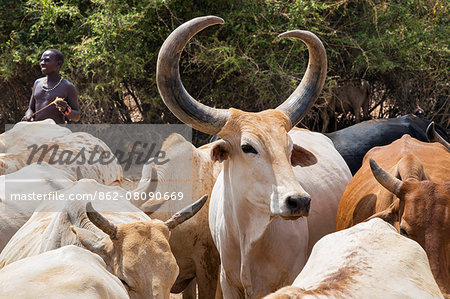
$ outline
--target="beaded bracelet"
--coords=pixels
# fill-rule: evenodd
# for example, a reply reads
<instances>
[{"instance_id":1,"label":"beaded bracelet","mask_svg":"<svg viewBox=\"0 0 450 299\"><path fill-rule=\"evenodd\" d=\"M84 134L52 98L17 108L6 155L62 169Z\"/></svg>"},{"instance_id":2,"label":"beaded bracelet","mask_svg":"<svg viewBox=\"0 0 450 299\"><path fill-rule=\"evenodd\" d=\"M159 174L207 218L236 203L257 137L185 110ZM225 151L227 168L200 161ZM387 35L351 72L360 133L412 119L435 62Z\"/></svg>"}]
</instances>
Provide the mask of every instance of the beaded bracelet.
<instances>
[{"instance_id":1,"label":"beaded bracelet","mask_svg":"<svg viewBox=\"0 0 450 299\"><path fill-rule=\"evenodd\" d=\"M70 106L67 106L65 112L64 111L64 116L68 116L71 112L72 110Z\"/></svg>"}]
</instances>

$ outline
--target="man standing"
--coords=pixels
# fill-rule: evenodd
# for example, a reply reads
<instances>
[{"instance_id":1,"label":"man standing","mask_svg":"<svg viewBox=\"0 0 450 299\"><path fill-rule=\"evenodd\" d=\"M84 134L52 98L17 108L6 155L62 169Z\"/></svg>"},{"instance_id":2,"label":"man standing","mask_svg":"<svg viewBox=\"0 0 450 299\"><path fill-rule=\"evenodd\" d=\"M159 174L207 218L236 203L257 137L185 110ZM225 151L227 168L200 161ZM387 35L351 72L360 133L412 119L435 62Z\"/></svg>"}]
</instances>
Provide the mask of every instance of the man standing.
<instances>
[{"instance_id":1,"label":"man standing","mask_svg":"<svg viewBox=\"0 0 450 299\"><path fill-rule=\"evenodd\" d=\"M34 84L28 110L22 120L23 121L43 120L49 118L53 119L57 124L64 124L65 120L78 121L80 117L78 94L74 85L60 75L60 69L64 60L63 54L59 50L53 49L49 49L42 54L40 62L41 71L46 77L41 78L36 80ZM60 97L60 101L55 99Z\"/></svg>"}]
</instances>

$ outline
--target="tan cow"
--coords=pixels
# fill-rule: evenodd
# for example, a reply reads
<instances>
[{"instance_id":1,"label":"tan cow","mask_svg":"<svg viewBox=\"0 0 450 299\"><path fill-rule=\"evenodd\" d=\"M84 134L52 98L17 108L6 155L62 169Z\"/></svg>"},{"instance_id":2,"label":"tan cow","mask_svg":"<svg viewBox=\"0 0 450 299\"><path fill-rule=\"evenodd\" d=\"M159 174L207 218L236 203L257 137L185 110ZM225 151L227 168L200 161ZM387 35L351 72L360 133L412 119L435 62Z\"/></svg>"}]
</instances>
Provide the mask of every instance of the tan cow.
<instances>
[{"instance_id":1,"label":"tan cow","mask_svg":"<svg viewBox=\"0 0 450 299\"><path fill-rule=\"evenodd\" d=\"M450 153L444 146L438 143L424 143L404 134L402 138L389 145L381 147L375 147L366 154L361 168L355 175L345 190L338 208L337 221L337 229L344 229L363 221L369 217L380 217L396 226L400 233L418 242L425 250L428 256L433 274L443 293L450 294L450 183L449 179L450 167Z\"/></svg>"},{"instance_id":2,"label":"tan cow","mask_svg":"<svg viewBox=\"0 0 450 299\"><path fill-rule=\"evenodd\" d=\"M7 266L0 270L0 298L18 298L25 299L48 298L65 298L102 299L106 298L113 299L125 299L129 298L127 291L121 281L115 276L106 270L106 264L101 257L89 251L73 245L69 245L63 247L17 261Z\"/></svg>"},{"instance_id":3,"label":"tan cow","mask_svg":"<svg viewBox=\"0 0 450 299\"><path fill-rule=\"evenodd\" d=\"M398 234L394 228L383 220L376 218L341 231L327 235L315 244L307 263L292 285L281 289L275 293L265 297L265 299L312 298L340 298L344 299L377 298L443 298L431 272L426 253L417 243Z\"/></svg>"},{"instance_id":4,"label":"tan cow","mask_svg":"<svg viewBox=\"0 0 450 299\"><path fill-rule=\"evenodd\" d=\"M206 196L166 221L153 220L126 199L126 191L121 188L102 185L93 180L83 179L72 186L60 191L66 200L60 204L53 202L42 204L27 222L11 239L0 254L0 268L18 260L67 245L78 245L100 255L105 262L108 270L122 281L131 298L169 298L170 290L178 274L178 268L168 242L171 230L197 212L206 200ZM76 195L80 196L103 196L103 200L99 197L86 205L84 201L74 200ZM146 186L135 191L139 193L153 192L155 188L154 183L150 182Z\"/></svg>"},{"instance_id":5,"label":"tan cow","mask_svg":"<svg viewBox=\"0 0 450 299\"><path fill-rule=\"evenodd\" d=\"M191 143L185 140L181 135L174 133L166 139L161 147L161 151L165 152L165 159L167 163L155 166L158 176L158 185L155 192L162 194L175 191L183 192L184 197L182 201L169 201L158 211L151 214L154 219L167 220L171 215L170 211L175 211L179 209L179 205L192 202L204 194L210 195L217 177L222 167L221 163L216 163L210 159L211 151L214 143L205 145L199 148L194 147ZM204 208L199 211L192 219L176 227L171 233L170 244L180 270L176 281L172 289L173 294L185 291L182 296L187 299L186 286L195 279L198 285L198 298L214 298L217 286L220 262L218 253L212 239L208 224L208 211L209 201L207 201ZM144 165L140 187L149 179L150 165ZM150 202L140 201L140 208L144 211ZM195 298L195 288L189 296Z\"/></svg>"},{"instance_id":6,"label":"tan cow","mask_svg":"<svg viewBox=\"0 0 450 299\"><path fill-rule=\"evenodd\" d=\"M341 112L345 114L352 112L355 117L357 123L361 122L361 108L362 110L362 115L364 120L368 117L369 103L370 87L369 83L365 80L360 80L356 79L347 82L341 86L335 87L332 91L333 95L332 99L333 99L331 110L334 115L335 110L337 112Z\"/></svg>"},{"instance_id":7,"label":"tan cow","mask_svg":"<svg viewBox=\"0 0 450 299\"><path fill-rule=\"evenodd\" d=\"M300 85L288 99L275 110L268 110L257 113L250 113L235 109L215 109L199 103L184 89L179 72L179 60L183 49L190 38L205 27L224 22L219 17L209 16L194 19L178 27L165 41L159 53L157 69L157 80L159 92L169 109L182 121L205 133L216 135L223 138L212 147L211 156L213 161L223 162L223 169L217 179L212 192L209 209L209 226L221 259L221 284L224 298L260 297L292 282L306 262L308 251L319 238L335 229L335 216L339 199L351 177L350 172L345 162L335 149L330 139L321 134L302 130L291 130L309 109L322 89L326 74L326 55L322 44L318 38L310 32L297 30L285 33L280 36L300 38L307 44L310 56L308 67Z\"/></svg>"},{"instance_id":8,"label":"tan cow","mask_svg":"<svg viewBox=\"0 0 450 299\"><path fill-rule=\"evenodd\" d=\"M324 134L329 128L333 131L337 130L336 118L337 114L342 114L344 119L349 119L347 115L351 112L355 117L356 124L358 123L363 119L367 119L369 115L370 85L366 80L360 79L353 79L331 89L330 96L328 96L323 104L317 106L322 122L322 128L321 130ZM362 110L362 119L361 116L361 108Z\"/></svg>"}]
</instances>

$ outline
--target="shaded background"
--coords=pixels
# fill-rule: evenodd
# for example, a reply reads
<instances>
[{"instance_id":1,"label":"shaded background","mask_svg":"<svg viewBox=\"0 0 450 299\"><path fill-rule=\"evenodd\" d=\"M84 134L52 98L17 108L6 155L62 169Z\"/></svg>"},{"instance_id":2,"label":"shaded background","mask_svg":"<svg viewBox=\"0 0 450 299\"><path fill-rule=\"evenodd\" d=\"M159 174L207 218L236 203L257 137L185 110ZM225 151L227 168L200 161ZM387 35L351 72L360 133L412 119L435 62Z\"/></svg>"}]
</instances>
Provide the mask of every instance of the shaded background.
<instances>
[{"instance_id":1,"label":"shaded background","mask_svg":"<svg viewBox=\"0 0 450 299\"><path fill-rule=\"evenodd\" d=\"M41 0L18 1L0 0L0 128L4 131L4 124L18 122L26 112L34 80L42 76L38 64L40 56L45 49L58 48L66 55L62 74L78 88L82 113L81 123L179 123L159 97L155 79L156 62L159 48L171 31L184 22L198 16L217 15L225 19L225 24L212 26L199 34L189 43L182 56L181 69L183 82L190 94L205 104L221 108L233 107L251 111L274 108L287 98L299 83L306 68L308 57L306 46L299 40L277 39L277 34L294 29L311 30L323 41L328 55L328 75L323 92L312 109L299 125L317 131L328 132L348 126L363 119L393 117L413 112L419 104L427 118L435 121L448 130L450 126L449 73L449 2L438 0L358 1L328 1L194 0L175 1L63 0L59 1ZM349 97L367 104L367 113L346 108L341 100L362 85L367 92ZM205 143L209 136L194 131L193 139L196 145Z\"/></svg>"}]
</instances>

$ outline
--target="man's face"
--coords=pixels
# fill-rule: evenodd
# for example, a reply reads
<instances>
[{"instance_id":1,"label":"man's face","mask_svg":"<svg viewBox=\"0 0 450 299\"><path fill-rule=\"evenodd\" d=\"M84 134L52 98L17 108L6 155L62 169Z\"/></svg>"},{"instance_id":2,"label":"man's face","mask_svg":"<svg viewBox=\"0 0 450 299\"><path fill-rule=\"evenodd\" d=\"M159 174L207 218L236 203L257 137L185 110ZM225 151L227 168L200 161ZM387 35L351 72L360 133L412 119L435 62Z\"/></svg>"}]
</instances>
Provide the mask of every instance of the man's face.
<instances>
[{"instance_id":1,"label":"man's face","mask_svg":"<svg viewBox=\"0 0 450 299\"><path fill-rule=\"evenodd\" d=\"M51 51L46 51L42 54L40 62L41 71L44 75L48 75L53 73L58 72L61 66L61 62L57 60L57 58L55 54Z\"/></svg>"}]
</instances>

